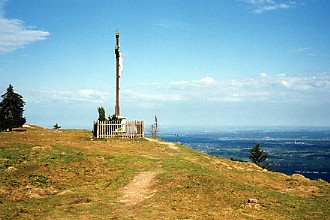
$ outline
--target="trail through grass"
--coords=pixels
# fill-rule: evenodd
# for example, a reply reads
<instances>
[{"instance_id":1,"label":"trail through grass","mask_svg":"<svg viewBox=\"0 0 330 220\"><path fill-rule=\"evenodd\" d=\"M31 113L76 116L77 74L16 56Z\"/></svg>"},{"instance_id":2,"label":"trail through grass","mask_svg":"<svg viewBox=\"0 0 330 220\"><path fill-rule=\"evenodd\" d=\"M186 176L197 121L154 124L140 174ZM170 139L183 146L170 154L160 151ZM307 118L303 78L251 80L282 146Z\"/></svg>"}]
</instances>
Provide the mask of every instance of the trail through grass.
<instances>
[{"instance_id":1,"label":"trail through grass","mask_svg":"<svg viewBox=\"0 0 330 220\"><path fill-rule=\"evenodd\" d=\"M330 191L329 182L309 180L299 175L290 176L264 170L250 163L243 163L209 156L184 146L153 139L129 139L115 138L107 140L95 140L89 131L79 130L49 130L37 127L31 127L22 132L0 132L0 219L330 219L329 207ZM256 203L248 203L250 198L255 199Z\"/></svg>"}]
</instances>

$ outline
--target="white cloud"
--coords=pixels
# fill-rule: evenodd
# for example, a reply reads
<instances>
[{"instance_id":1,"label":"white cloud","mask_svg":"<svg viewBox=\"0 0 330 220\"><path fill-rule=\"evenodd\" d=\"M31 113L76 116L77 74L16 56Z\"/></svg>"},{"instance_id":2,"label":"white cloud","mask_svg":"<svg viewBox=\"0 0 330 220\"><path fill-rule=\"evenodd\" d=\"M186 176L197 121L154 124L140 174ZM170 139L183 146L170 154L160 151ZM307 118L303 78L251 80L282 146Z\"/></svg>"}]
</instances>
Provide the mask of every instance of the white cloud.
<instances>
[{"instance_id":1,"label":"white cloud","mask_svg":"<svg viewBox=\"0 0 330 220\"><path fill-rule=\"evenodd\" d=\"M170 83L171 85L175 87L184 88L190 86L208 86L213 84L217 82L216 81L214 78L207 76L208 77L204 77L198 80L194 80L190 82L185 80L179 81L175 81Z\"/></svg>"},{"instance_id":2,"label":"white cloud","mask_svg":"<svg viewBox=\"0 0 330 220\"><path fill-rule=\"evenodd\" d=\"M294 53L303 53L308 52L312 49L309 47L303 47L301 48L297 48L292 50L291 52Z\"/></svg>"},{"instance_id":3,"label":"white cloud","mask_svg":"<svg viewBox=\"0 0 330 220\"><path fill-rule=\"evenodd\" d=\"M102 104L105 100L109 98L110 94L107 92L97 91L99 90L82 89L84 90L72 91L45 91L33 94L28 94L27 98L29 103L30 102L35 102L37 103L50 101L49 102L57 101L55 102L83 102L98 103Z\"/></svg>"},{"instance_id":4,"label":"white cloud","mask_svg":"<svg viewBox=\"0 0 330 220\"><path fill-rule=\"evenodd\" d=\"M298 4L294 1L290 0L281 0L283 1L275 0L245 0L245 3L249 5L253 13L260 14L266 12L273 11L277 10L290 9L296 6Z\"/></svg>"},{"instance_id":5,"label":"white cloud","mask_svg":"<svg viewBox=\"0 0 330 220\"><path fill-rule=\"evenodd\" d=\"M134 89L122 89L121 98L122 102L134 102L145 103L149 103L156 102L154 103L165 102L171 102L182 101L183 97L181 93L171 92L168 91L170 87L160 86L151 86L147 89L145 89L146 85L143 85L144 88L143 91L138 90Z\"/></svg>"},{"instance_id":6,"label":"white cloud","mask_svg":"<svg viewBox=\"0 0 330 220\"><path fill-rule=\"evenodd\" d=\"M184 80L183 81L179 81L171 82L171 85L178 86L183 86L188 85L189 82Z\"/></svg>"},{"instance_id":7,"label":"white cloud","mask_svg":"<svg viewBox=\"0 0 330 220\"><path fill-rule=\"evenodd\" d=\"M217 81L210 77L205 77L199 80L173 82L169 84L146 85L138 86L123 93L122 97L129 101L138 103L142 102L155 103L178 102L197 102L256 102L267 101L271 102L284 101L301 101L301 102L330 100L330 73L317 74L312 76L288 76L284 74L271 75L262 72L260 75L252 78L245 78ZM144 88L141 90L138 88Z\"/></svg>"},{"instance_id":8,"label":"white cloud","mask_svg":"<svg viewBox=\"0 0 330 220\"><path fill-rule=\"evenodd\" d=\"M216 81L211 77L205 77L197 81L194 81L201 84L211 85L209 84L214 84Z\"/></svg>"},{"instance_id":9,"label":"white cloud","mask_svg":"<svg viewBox=\"0 0 330 220\"><path fill-rule=\"evenodd\" d=\"M101 103L105 100L108 95L108 93L103 92L96 90L84 89L86 90L79 90L78 93L78 97L83 101L94 102Z\"/></svg>"},{"instance_id":10,"label":"white cloud","mask_svg":"<svg viewBox=\"0 0 330 220\"><path fill-rule=\"evenodd\" d=\"M215 80L211 77L205 77L199 80L181 81L177 83L141 85L130 86L129 88L122 87L120 96L122 105L132 104L136 105L155 106L165 106L171 103L178 103L184 105L187 103L203 103L207 102L212 103L251 102L288 102L297 101L302 103L307 102L324 102L330 99L330 73L323 73L310 76L288 76L284 74L271 75L271 74L257 76L250 78L243 78L228 80ZM29 94L24 98L28 98L27 102L51 102L76 103L78 102L103 104L114 101L114 94L108 91L103 91L87 89L73 91L49 91L33 94Z\"/></svg>"},{"instance_id":11,"label":"white cloud","mask_svg":"<svg viewBox=\"0 0 330 220\"><path fill-rule=\"evenodd\" d=\"M30 27L26 27L23 21L16 19L7 19L3 17L4 13L3 8L5 1L0 1L0 53L6 53L14 51L27 45L37 41L44 40L49 36L49 32L44 31L40 30L36 30Z\"/></svg>"},{"instance_id":12,"label":"white cloud","mask_svg":"<svg viewBox=\"0 0 330 220\"><path fill-rule=\"evenodd\" d=\"M293 54L299 54L304 55L310 57L317 57L318 55L314 52L313 48L307 47L303 47L305 48L300 48L294 49L290 51Z\"/></svg>"}]
</instances>

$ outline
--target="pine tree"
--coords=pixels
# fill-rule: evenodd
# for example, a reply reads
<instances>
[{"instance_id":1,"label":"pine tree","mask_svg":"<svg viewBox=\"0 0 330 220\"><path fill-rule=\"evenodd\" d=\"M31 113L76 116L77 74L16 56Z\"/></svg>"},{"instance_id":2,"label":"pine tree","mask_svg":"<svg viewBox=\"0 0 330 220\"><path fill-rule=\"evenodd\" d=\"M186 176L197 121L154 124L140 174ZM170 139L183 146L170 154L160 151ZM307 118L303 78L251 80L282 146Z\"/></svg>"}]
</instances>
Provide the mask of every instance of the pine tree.
<instances>
[{"instance_id":1,"label":"pine tree","mask_svg":"<svg viewBox=\"0 0 330 220\"><path fill-rule=\"evenodd\" d=\"M269 168L269 164L263 164L264 161L268 158L268 154L261 149L259 143L255 144L249 151L250 152L249 156L248 156L251 161L257 165L263 168Z\"/></svg>"},{"instance_id":2,"label":"pine tree","mask_svg":"<svg viewBox=\"0 0 330 220\"><path fill-rule=\"evenodd\" d=\"M1 96L3 99L0 103L0 131L7 130L12 131L13 127L14 128L20 127L25 124L26 120L23 116L24 109L23 109L25 102L23 101L23 97L17 93L15 93L12 85L9 85L8 89L7 87L7 92Z\"/></svg>"},{"instance_id":3,"label":"pine tree","mask_svg":"<svg viewBox=\"0 0 330 220\"><path fill-rule=\"evenodd\" d=\"M105 113L105 109L103 107L99 107L98 110L99 115L98 120L101 121L105 121L106 120Z\"/></svg>"}]
</instances>

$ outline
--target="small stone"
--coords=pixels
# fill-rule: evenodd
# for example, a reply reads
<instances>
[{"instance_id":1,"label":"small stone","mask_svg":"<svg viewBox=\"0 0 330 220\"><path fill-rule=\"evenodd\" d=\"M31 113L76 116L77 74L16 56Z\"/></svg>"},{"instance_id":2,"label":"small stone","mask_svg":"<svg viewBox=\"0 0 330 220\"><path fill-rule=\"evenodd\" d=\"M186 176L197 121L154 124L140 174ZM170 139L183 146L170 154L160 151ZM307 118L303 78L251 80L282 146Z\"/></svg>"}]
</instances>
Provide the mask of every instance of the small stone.
<instances>
[{"instance_id":1,"label":"small stone","mask_svg":"<svg viewBox=\"0 0 330 220\"><path fill-rule=\"evenodd\" d=\"M258 203L258 200L257 199L249 198L248 201L248 203Z\"/></svg>"},{"instance_id":2,"label":"small stone","mask_svg":"<svg viewBox=\"0 0 330 220\"><path fill-rule=\"evenodd\" d=\"M17 171L17 168L16 168L12 166L11 166L7 168L9 171Z\"/></svg>"}]
</instances>

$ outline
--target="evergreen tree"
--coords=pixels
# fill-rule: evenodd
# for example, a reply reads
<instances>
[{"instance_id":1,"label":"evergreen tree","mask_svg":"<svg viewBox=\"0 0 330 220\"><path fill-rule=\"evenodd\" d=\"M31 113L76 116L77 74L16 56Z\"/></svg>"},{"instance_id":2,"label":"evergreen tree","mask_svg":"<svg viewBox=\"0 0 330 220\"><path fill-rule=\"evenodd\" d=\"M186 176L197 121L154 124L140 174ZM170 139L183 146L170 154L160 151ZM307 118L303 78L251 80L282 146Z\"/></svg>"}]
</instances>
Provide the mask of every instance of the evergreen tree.
<instances>
[{"instance_id":1,"label":"evergreen tree","mask_svg":"<svg viewBox=\"0 0 330 220\"><path fill-rule=\"evenodd\" d=\"M105 113L105 109L103 107L99 107L98 110L99 115L98 120L101 121L105 121L106 120Z\"/></svg>"},{"instance_id":2,"label":"evergreen tree","mask_svg":"<svg viewBox=\"0 0 330 220\"><path fill-rule=\"evenodd\" d=\"M259 143L255 144L249 151L250 152L249 156L248 156L251 161L257 165L263 168L269 169L269 164L263 164L264 161L268 158L268 154L261 149Z\"/></svg>"},{"instance_id":3,"label":"evergreen tree","mask_svg":"<svg viewBox=\"0 0 330 220\"><path fill-rule=\"evenodd\" d=\"M25 102L23 101L23 97L17 93L15 93L12 85L9 85L8 89L7 87L7 92L1 96L3 99L0 103L0 131L7 130L12 131L13 127L14 128L20 127L25 124L26 120L23 116L24 109L23 109Z\"/></svg>"}]
</instances>

